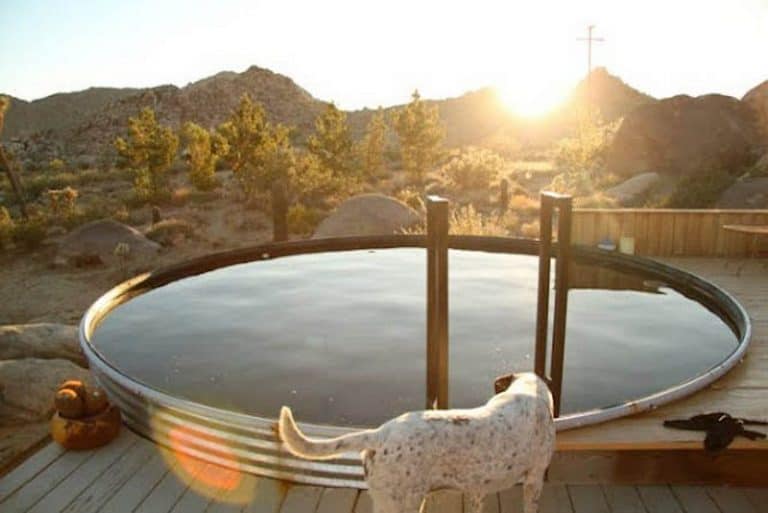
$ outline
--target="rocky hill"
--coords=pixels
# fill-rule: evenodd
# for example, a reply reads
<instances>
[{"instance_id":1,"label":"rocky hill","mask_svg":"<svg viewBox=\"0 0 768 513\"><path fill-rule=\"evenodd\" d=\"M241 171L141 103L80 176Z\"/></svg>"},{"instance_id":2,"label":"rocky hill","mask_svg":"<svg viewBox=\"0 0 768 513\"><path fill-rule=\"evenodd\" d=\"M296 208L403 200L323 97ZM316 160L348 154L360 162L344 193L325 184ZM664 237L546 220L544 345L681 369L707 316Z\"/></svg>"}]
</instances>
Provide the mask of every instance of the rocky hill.
<instances>
[{"instance_id":1,"label":"rocky hill","mask_svg":"<svg viewBox=\"0 0 768 513\"><path fill-rule=\"evenodd\" d=\"M107 88L93 87L86 90L72 93L60 93L30 102L11 97L11 105L6 116L3 139L16 138L50 130L57 131L63 131L75 127L91 116L97 113L108 104L137 93L138 89L122 88Z\"/></svg>"},{"instance_id":2,"label":"rocky hill","mask_svg":"<svg viewBox=\"0 0 768 513\"><path fill-rule=\"evenodd\" d=\"M167 85L144 89L124 89L94 88L75 93L62 93L31 102L14 99L7 115L4 139L13 141L11 148L21 161L42 162L61 156L71 160L95 161L102 156L112 154L112 141L124 132L128 117L136 115L144 106L153 108L161 122L177 128L185 121L192 121L207 127L214 127L226 119L245 92L262 104L271 120L296 127L300 136L305 136L312 130L315 117L324 109L325 102L318 100L287 77L253 65L242 73L222 72L180 88L172 85ZM576 88L566 104L546 118L535 120L520 118L506 109L493 89L488 88L470 92L456 98L426 101L437 105L446 128L447 146L483 143L496 138L546 145L568 133L573 128L577 107L585 102L586 85L582 82ZM597 68L590 78L591 98L609 121L625 115L639 105L652 102L652 98L632 88L602 68ZM348 113L351 129L356 136L361 136L374 110L364 109ZM390 111L401 106L393 106L385 110Z\"/></svg>"}]
</instances>

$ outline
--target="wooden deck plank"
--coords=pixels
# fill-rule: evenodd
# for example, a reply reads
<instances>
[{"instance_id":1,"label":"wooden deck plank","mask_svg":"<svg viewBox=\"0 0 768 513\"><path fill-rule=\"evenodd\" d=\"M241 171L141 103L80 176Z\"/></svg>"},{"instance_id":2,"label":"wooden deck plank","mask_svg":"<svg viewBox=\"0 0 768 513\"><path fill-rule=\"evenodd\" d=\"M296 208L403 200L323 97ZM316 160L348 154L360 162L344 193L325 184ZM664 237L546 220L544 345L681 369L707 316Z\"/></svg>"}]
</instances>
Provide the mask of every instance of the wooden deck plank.
<instances>
[{"instance_id":1,"label":"wooden deck plank","mask_svg":"<svg viewBox=\"0 0 768 513\"><path fill-rule=\"evenodd\" d=\"M54 442L51 442L29 458L21 465L0 479L0 502L29 481L49 466L65 452L63 448Z\"/></svg>"},{"instance_id":2,"label":"wooden deck plank","mask_svg":"<svg viewBox=\"0 0 768 513\"><path fill-rule=\"evenodd\" d=\"M645 508L636 488L632 486L612 485L603 486L603 491L609 508L611 512L620 513L645 513Z\"/></svg>"},{"instance_id":3,"label":"wooden deck plank","mask_svg":"<svg viewBox=\"0 0 768 513\"><path fill-rule=\"evenodd\" d=\"M358 491L350 488L325 488L323 492L317 508L317 513L352 513L358 495Z\"/></svg>"},{"instance_id":4,"label":"wooden deck plank","mask_svg":"<svg viewBox=\"0 0 768 513\"><path fill-rule=\"evenodd\" d=\"M756 509L745 493L742 489L722 486L715 487L707 487L707 492L721 510L727 513L757 513Z\"/></svg>"},{"instance_id":5,"label":"wooden deck plank","mask_svg":"<svg viewBox=\"0 0 768 513\"><path fill-rule=\"evenodd\" d=\"M564 484L558 483L551 483L547 482L544 485L540 502L540 513L573 513L573 509L567 488Z\"/></svg>"},{"instance_id":6,"label":"wooden deck plank","mask_svg":"<svg viewBox=\"0 0 768 513\"><path fill-rule=\"evenodd\" d=\"M185 471L180 463L170 468L157 485L151 491L134 511L137 513L164 513L170 511L188 488L189 483L196 477L196 473L202 469L204 465L193 465L191 472Z\"/></svg>"},{"instance_id":7,"label":"wooden deck plank","mask_svg":"<svg viewBox=\"0 0 768 513\"><path fill-rule=\"evenodd\" d=\"M138 472L143 471L143 467L157 451L154 445L147 441L140 440L120 457L109 469L100 476L69 504L63 513L97 513L125 483L129 479Z\"/></svg>"},{"instance_id":8,"label":"wooden deck plank","mask_svg":"<svg viewBox=\"0 0 768 513\"><path fill-rule=\"evenodd\" d=\"M574 513L610 513L608 505L601 486L597 485L568 485L567 488L573 507Z\"/></svg>"},{"instance_id":9,"label":"wooden deck plank","mask_svg":"<svg viewBox=\"0 0 768 513\"><path fill-rule=\"evenodd\" d=\"M286 494L287 485L282 482L268 478L258 478L251 502L243 509L244 513L277 513L280 509Z\"/></svg>"},{"instance_id":10,"label":"wooden deck plank","mask_svg":"<svg viewBox=\"0 0 768 513\"><path fill-rule=\"evenodd\" d=\"M743 488L744 492L758 513L768 513L768 488Z\"/></svg>"},{"instance_id":11,"label":"wooden deck plank","mask_svg":"<svg viewBox=\"0 0 768 513\"><path fill-rule=\"evenodd\" d=\"M499 492L499 499L500 513L517 513L518 511L522 511L522 486L515 486L513 487Z\"/></svg>"},{"instance_id":12,"label":"wooden deck plank","mask_svg":"<svg viewBox=\"0 0 768 513\"><path fill-rule=\"evenodd\" d=\"M220 495L213 501L209 505L205 513L238 513L243 510L246 505L250 503L255 497L257 485L259 477L245 473L240 474L240 480L235 487L226 491Z\"/></svg>"},{"instance_id":13,"label":"wooden deck plank","mask_svg":"<svg viewBox=\"0 0 768 513\"><path fill-rule=\"evenodd\" d=\"M685 513L720 513L719 509L707 493L706 488L699 486L672 486L672 490Z\"/></svg>"},{"instance_id":14,"label":"wooden deck plank","mask_svg":"<svg viewBox=\"0 0 768 513\"><path fill-rule=\"evenodd\" d=\"M48 513L52 511L59 511L67 507L79 495L116 462L121 456L138 442L138 437L124 430L119 437L108 445L92 451L93 455L88 461L88 465L83 465L52 489L36 504L30 509L28 513Z\"/></svg>"},{"instance_id":15,"label":"wooden deck plank","mask_svg":"<svg viewBox=\"0 0 768 513\"><path fill-rule=\"evenodd\" d=\"M280 513L314 513L320 500L323 489L322 487L299 485L294 485L289 488L282 505L280 509Z\"/></svg>"},{"instance_id":16,"label":"wooden deck plank","mask_svg":"<svg viewBox=\"0 0 768 513\"><path fill-rule=\"evenodd\" d=\"M373 507L371 498L369 492L366 490L362 490L358 495L355 505L354 509L354 513L373 513Z\"/></svg>"},{"instance_id":17,"label":"wooden deck plank","mask_svg":"<svg viewBox=\"0 0 768 513\"><path fill-rule=\"evenodd\" d=\"M186 490L176 503L170 513L204 513L211 502L212 502L225 491L201 481L201 476L205 476L222 468L210 463L204 463L201 467L195 478L188 485Z\"/></svg>"},{"instance_id":18,"label":"wooden deck plank","mask_svg":"<svg viewBox=\"0 0 768 513\"><path fill-rule=\"evenodd\" d=\"M155 452L146 463L142 466L141 471L136 473L128 479L110 499L101 508L102 513L121 513L127 511L133 511L153 490L173 466L167 463L169 457L165 453L165 449L155 446Z\"/></svg>"},{"instance_id":19,"label":"wooden deck plank","mask_svg":"<svg viewBox=\"0 0 768 513\"><path fill-rule=\"evenodd\" d=\"M95 454L91 452L76 452L70 451L66 452L33 479L0 502L0 509L4 513L25 512L36 503L87 460Z\"/></svg>"},{"instance_id":20,"label":"wooden deck plank","mask_svg":"<svg viewBox=\"0 0 768 513\"><path fill-rule=\"evenodd\" d=\"M639 486L638 491L648 513L684 513L675 496L669 486L663 485L655 486Z\"/></svg>"}]
</instances>

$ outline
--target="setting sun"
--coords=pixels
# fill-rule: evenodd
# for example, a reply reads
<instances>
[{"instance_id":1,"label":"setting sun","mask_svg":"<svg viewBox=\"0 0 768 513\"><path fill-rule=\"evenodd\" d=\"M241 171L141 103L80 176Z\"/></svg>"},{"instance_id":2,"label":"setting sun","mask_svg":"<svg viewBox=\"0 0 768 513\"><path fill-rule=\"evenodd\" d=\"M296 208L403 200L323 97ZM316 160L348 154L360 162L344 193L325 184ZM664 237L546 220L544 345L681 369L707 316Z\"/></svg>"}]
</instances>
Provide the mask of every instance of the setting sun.
<instances>
[{"instance_id":1,"label":"setting sun","mask_svg":"<svg viewBox=\"0 0 768 513\"><path fill-rule=\"evenodd\" d=\"M544 116L552 112L564 102L569 89L567 84L557 86L552 83L529 83L518 83L496 86L495 89L504 106L514 115L527 118L535 118ZM571 88L576 84L570 84Z\"/></svg>"}]
</instances>

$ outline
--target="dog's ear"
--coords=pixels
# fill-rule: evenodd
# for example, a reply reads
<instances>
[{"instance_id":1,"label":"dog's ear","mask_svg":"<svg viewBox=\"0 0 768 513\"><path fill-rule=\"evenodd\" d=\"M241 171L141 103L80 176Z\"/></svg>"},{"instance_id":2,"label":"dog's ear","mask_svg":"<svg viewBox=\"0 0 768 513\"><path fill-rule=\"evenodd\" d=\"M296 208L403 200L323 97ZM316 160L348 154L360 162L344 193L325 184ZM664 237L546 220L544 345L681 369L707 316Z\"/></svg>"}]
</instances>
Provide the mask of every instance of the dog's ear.
<instances>
[{"instance_id":1,"label":"dog's ear","mask_svg":"<svg viewBox=\"0 0 768 513\"><path fill-rule=\"evenodd\" d=\"M514 372L509 374L497 377L494 382L494 388L495 394L501 393L507 390L511 384L516 378Z\"/></svg>"}]
</instances>

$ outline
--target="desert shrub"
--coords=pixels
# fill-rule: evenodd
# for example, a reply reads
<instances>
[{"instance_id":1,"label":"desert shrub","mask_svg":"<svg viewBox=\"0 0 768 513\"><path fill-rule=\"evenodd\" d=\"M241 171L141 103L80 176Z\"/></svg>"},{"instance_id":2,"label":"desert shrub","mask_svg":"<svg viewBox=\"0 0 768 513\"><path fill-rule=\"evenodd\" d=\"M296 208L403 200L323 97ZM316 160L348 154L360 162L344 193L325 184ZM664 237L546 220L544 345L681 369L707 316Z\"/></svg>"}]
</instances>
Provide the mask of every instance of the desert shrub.
<instances>
[{"instance_id":1,"label":"desert shrub","mask_svg":"<svg viewBox=\"0 0 768 513\"><path fill-rule=\"evenodd\" d=\"M672 193L664 202L663 206L667 208L707 208L712 206L719 198L723 191L729 187L736 181L736 177L723 170L717 169L711 169L681 179Z\"/></svg>"},{"instance_id":2,"label":"desert shrub","mask_svg":"<svg viewBox=\"0 0 768 513\"><path fill-rule=\"evenodd\" d=\"M521 225L519 232L522 237L529 238L539 238L540 234L540 226L538 220L534 220Z\"/></svg>"},{"instance_id":3,"label":"desert shrub","mask_svg":"<svg viewBox=\"0 0 768 513\"><path fill-rule=\"evenodd\" d=\"M619 206L616 199L607 195L599 191L588 195L574 198L574 207L579 208L616 208Z\"/></svg>"},{"instance_id":4,"label":"desert shrub","mask_svg":"<svg viewBox=\"0 0 768 513\"><path fill-rule=\"evenodd\" d=\"M56 158L51 160L48 164L48 171L52 173L60 173L66 171L66 165L64 161L60 159Z\"/></svg>"},{"instance_id":5,"label":"desert shrub","mask_svg":"<svg viewBox=\"0 0 768 513\"><path fill-rule=\"evenodd\" d=\"M50 189L61 189L78 185L78 177L75 173L67 172L52 174L40 174L31 179L26 181L25 188L28 196L33 199L38 198L41 194Z\"/></svg>"},{"instance_id":6,"label":"desert shrub","mask_svg":"<svg viewBox=\"0 0 768 513\"><path fill-rule=\"evenodd\" d=\"M469 148L456 155L442 168L442 172L454 188L461 189L488 189L497 178L504 166L504 159L491 150L479 148Z\"/></svg>"},{"instance_id":7,"label":"desert shrub","mask_svg":"<svg viewBox=\"0 0 768 513\"><path fill-rule=\"evenodd\" d=\"M149 228L145 234L146 237L164 246L174 245L180 238L192 238L195 234L195 227L190 223L180 219L169 218L153 225Z\"/></svg>"},{"instance_id":8,"label":"desert shrub","mask_svg":"<svg viewBox=\"0 0 768 513\"><path fill-rule=\"evenodd\" d=\"M537 200L521 194L516 194L509 200L509 209L518 213L529 214L537 213L539 209L539 201Z\"/></svg>"},{"instance_id":9,"label":"desert shrub","mask_svg":"<svg viewBox=\"0 0 768 513\"><path fill-rule=\"evenodd\" d=\"M449 222L449 233L457 235L506 236L517 228L519 221L518 216L512 212L508 212L500 216L485 215L479 212L471 204L458 208L452 212Z\"/></svg>"},{"instance_id":10,"label":"desert shrub","mask_svg":"<svg viewBox=\"0 0 768 513\"><path fill-rule=\"evenodd\" d=\"M30 217L26 220L22 220L16 223L13 232L13 239L16 244L30 250L38 248L46 237L47 233L47 220L41 215L35 215Z\"/></svg>"},{"instance_id":11,"label":"desert shrub","mask_svg":"<svg viewBox=\"0 0 768 513\"><path fill-rule=\"evenodd\" d=\"M563 139L558 144L555 156L555 165L561 173L552 181L552 187L559 192L567 192L578 195L591 193L598 187L605 187L612 183L609 177L603 176L606 154L621 121L605 123L598 112L593 110L583 110L578 115L578 131L576 136Z\"/></svg>"},{"instance_id":12,"label":"desert shrub","mask_svg":"<svg viewBox=\"0 0 768 513\"><path fill-rule=\"evenodd\" d=\"M174 206L182 206L186 205L189 200L192 190L188 187L182 186L174 189L170 192L169 203Z\"/></svg>"},{"instance_id":13,"label":"desert shrub","mask_svg":"<svg viewBox=\"0 0 768 513\"><path fill-rule=\"evenodd\" d=\"M321 220L325 217L325 213L319 209L308 207L300 203L289 207L287 214L288 229L290 233L305 235L313 232Z\"/></svg>"},{"instance_id":14,"label":"desert shrub","mask_svg":"<svg viewBox=\"0 0 768 513\"><path fill-rule=\"evenodd\" d=\"M12 242L15 228L15 223L7 209L4 207L0 207L0 249L4 249Z\"/></svg>"},{"instance_id":15,"label":"desert shrub","mask_svg":"<svg viewBox=\"0 0 768 513\"><path fill-rule=\"evenodd\" d=\"M68 186L62 189L51 189L46 192L48 203L49 216L51 221L56 224L68 225L76 215L77 209L77 199L79 194L77 190Z\"/></svg>"},{"instance_id":16,"label":"desert shrub","mask_svg":"<svg viewBox=\"0 0 768 513\"><path fill-rule=\"evenodd\" d=\"M412 187L406 187L400 190L394 195L397 199L417 211L425 211L425 207L423 195L420 191Z\"/></svg>"}]
</instances>

